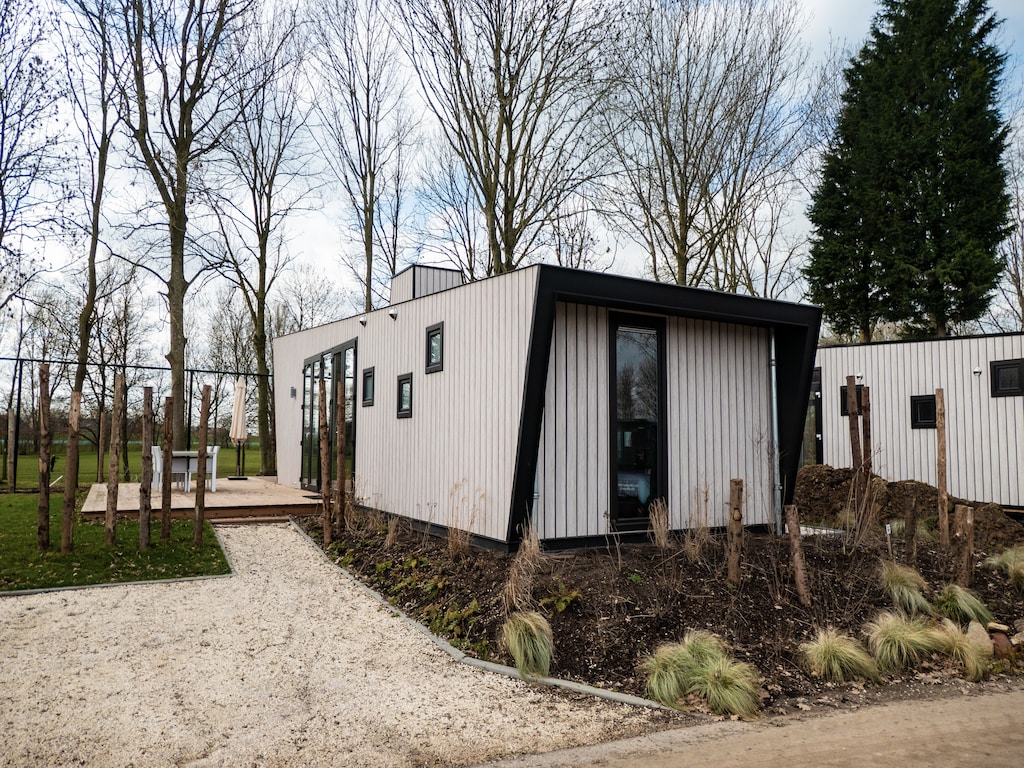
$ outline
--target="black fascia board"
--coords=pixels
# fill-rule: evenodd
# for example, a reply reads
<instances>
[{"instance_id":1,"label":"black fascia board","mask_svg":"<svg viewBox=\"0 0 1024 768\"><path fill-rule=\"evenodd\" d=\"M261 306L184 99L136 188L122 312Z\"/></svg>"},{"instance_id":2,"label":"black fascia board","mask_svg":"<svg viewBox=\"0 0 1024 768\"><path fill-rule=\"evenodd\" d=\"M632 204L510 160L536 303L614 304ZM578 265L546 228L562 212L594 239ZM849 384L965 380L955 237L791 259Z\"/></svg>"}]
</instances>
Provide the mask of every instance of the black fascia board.
<instances>
[{"instance_id":1,"label":"black fascia board","mask_svg":"<svg viewBox=\"0 0 1024 768\"><path fill-rule=\"evenodd\" d=\"M616 275L588 272L551 265L537 265L539 271L528 352L507 538L511 550L517 549L523 527L531 517L556 303L561 301L600 306L616 310L692 318L768 328L774 330L776 361L776 394L779 437L779 466L784 505L792 501L822 312L819 307L688 287Z\"/></svg>"}]
</instances>

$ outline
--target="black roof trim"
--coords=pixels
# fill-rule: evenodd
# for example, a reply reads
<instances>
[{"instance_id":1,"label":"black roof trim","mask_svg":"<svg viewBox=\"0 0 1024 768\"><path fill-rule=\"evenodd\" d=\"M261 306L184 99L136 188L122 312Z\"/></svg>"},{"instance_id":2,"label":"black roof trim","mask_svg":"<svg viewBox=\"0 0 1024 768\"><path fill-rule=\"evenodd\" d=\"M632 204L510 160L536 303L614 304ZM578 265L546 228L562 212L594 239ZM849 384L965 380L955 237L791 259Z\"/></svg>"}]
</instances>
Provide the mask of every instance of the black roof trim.
<instances>
[{"instance_id":1,"label":"black roof trim","mask_svg":"<svg viewBox=\"0 0 1024 768\"><path fill-rule=\"evenodd\" d=\"M871 347L891 345L899 345L921 343L962 341L981 339L1016 337L1024 337L1024 332L998 332L1000 333L977 334L961 336L951 336L922 339L907 339L885 340L873 342L860 342L836 344L819 344L819 349L847 348L860 347Z\"/></svg>"}]
</instances>

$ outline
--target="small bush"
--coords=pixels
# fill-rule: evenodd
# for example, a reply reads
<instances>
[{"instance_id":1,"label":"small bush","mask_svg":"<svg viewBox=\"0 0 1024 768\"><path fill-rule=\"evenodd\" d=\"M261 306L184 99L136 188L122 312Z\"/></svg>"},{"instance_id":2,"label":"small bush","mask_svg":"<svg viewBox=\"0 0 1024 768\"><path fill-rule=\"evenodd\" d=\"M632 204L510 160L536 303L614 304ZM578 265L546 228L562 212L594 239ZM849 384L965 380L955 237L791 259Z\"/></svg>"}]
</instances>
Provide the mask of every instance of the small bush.
<instances>
[{"instance_id":1,"label":"small bush","mask_svg":"<svg viewBox=\"0 0 1024 768\"><path fill-rule=\"evenodd\" d=\"M977 682L983 679L988 672L989 662L992 656L992 650L979 645L971 640L958 626L948 619L944 619L940 625L932 630L937 648L939 652L949 657L963 669L965 677L972 682Z\"/></svg>"},{"instance_id":2,"label":"small bush","mask_svg":"<svg viewBox=\"0 0 1024 768\"><path fill-rule=\"evenodd\" d=\"M935 608L940 615L964 625L974 620L984 625L994 620L994 616L979 598L971 591L958 585L951 584L944 587L935 599Z\"/></svg>"},{"instance_id":3,"label":"small bush","mask_svg":"<svg viewBox=\"0 0 1024 768\"><path fill-rule=\"evenodd\" d=\"M917 666L924 656L938 649L937 637L928 628L927 619L895 612L882 612L877 618L865 625L864 631L868 641L868 645L880 670L895 673Z\"/></svg>"},{"instance_id":4,"label":"small bush","mask_svg":"<svg viewBox=\"0 0 1024 768\"><path fill-rule=\"evenodd\" d=\"M932 614L932 607L923 594L927 586L926 582L918 572L912 568L892 561L887 561L882 564L881 577L882 585L898 609L910 614L919 613Z\"/></svg>"},{"instance_id":5,"label":"small bush","mask_svg":"<svg viewBox=\"0 0 1024 768\"><path fill-rule=\"evenodd\" d=\"M533 596L533 588L536 575L542 563L542 553L538 535L535 529L528 521L522 529L522 538L519 548L511 561L503 593L503 601L505 612L511 614L517 611L532 611L536 606Z\"/></svg>"},{"instance_id":6,"label":"small bush","mask_svg":"<svg viewBox=\"0 0 1024 768\"><path fill-rule=\"evenodd\" d=\"M1010 579L1011 584L1016 590L1024 592L1024 544L1005 550L998 555L992 556L986 559L985 564L1003 571Z\"/></svg>"},{"instance_id":7,"label":"small bush","mask_svg":"<svg viewBox=\"0 0 1024 768\"><path fill-rule=\"evenodd\" d=\"M853 678L860 678L878 682L880 678L876 664L870 655L857 640L832 628L819 630L814 639L799 646L805 664L813 675L834 682L845 682Z\"/></svg>"},{"instance_id":8,"label":"small bush","mask_svg":"<svg viewBox=\"0 0 1024 768\"><path fill-rule=\"evenodd\" d=\"M651 528L650 535L656 547L663 550L669 549L671 545L669 510L664 499L660 498L651 502L649 515Z\"/></svg>"},{"instance_id":9,"label":"small bush","mask_svg":"<svg viewBox=\"0 0 1024 768\"><path fill-rule=\"evenodd\" d=\"M760 705L757 691L758 675L752 666L731 659L722 640L708 632L693 631L686 634L681 642L663 645L641 663L641 671L646 675L648 696L674 709L686 695L695 694L703 698L714 712L721 714L752 715Z\"/></svg>"},{"instance_id":10,"label":"small bush","mask_svg":"<svg viewBox=\"0 0 1024 768\"><path fill-rule=\"evenodd\" d=\"M530 676L548 676L553 655L553 637L550 625L542 615L531 611L512 613L502 627L502 642L514 659L517 668L524 679Z\"/></svg>"}]
</instances>

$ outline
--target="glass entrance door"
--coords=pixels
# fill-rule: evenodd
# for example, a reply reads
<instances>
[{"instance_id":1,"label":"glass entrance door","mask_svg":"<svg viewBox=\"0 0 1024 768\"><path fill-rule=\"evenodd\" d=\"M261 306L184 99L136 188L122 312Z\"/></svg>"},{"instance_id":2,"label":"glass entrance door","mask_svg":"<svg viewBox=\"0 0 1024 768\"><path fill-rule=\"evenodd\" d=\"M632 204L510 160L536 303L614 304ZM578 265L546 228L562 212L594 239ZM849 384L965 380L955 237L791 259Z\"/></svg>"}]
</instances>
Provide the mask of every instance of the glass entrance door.
<instances>
[{"instance_id":1,"label":"glass entrance door","mask_svg":"<svg viewBox=\"0 0 1024 768\"><path fill-rule=\"evenodd\" d=\"M612 385L613 438L612 455L613 511L612 518L616 531L644 530L648 529L650 503L665 496L664 405L664 361L663 346L664 324L648 318L617 318L612 317Z\"/></svg>"}]
</instances>

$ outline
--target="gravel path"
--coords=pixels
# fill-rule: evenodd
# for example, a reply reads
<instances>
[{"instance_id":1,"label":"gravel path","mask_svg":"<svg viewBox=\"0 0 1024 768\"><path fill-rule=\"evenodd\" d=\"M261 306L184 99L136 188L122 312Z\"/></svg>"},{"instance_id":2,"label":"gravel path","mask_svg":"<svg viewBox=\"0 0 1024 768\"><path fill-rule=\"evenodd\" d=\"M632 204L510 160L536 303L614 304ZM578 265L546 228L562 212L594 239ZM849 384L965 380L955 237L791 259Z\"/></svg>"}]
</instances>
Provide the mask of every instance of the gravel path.
<instances>
[{"instance_id":1,"label":"gravel path","mask_svg":"<svg viewBox=\"0 0 1024 768\"><path fill-rule=\"evenodd\" d=\"M80 765L99 766L411 766L466 765L519 754L541 752L637 734L647 729L661 717L650 711L587 697L560 696L516 680L460 665L340 575L305 539L286 525L219 527L218 533L237 573L234 577L177 583L121 586L0 598L0 766Z\"/></svg>"}]
</instances>

